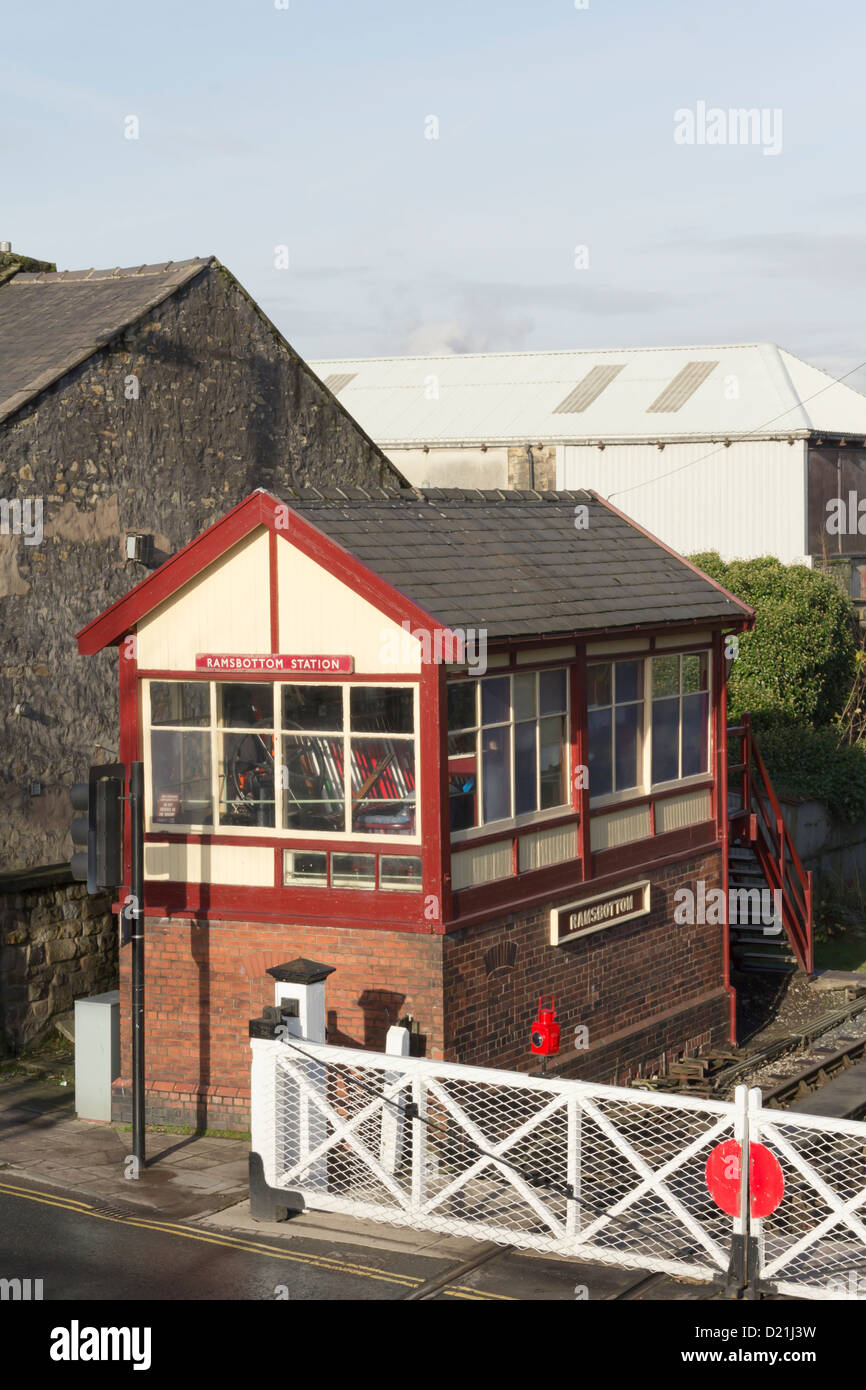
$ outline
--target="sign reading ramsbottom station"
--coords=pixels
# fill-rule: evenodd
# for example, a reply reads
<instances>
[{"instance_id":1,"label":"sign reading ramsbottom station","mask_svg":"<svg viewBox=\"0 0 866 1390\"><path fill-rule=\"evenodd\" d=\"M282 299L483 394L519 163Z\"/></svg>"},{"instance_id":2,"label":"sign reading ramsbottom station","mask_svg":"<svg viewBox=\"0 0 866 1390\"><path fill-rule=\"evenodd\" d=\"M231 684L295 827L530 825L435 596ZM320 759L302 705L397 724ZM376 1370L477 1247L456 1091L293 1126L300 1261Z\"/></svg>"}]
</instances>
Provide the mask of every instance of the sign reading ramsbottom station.
<instances>
[{"instance_id":1,"label":"sign reading ramsbottom station","mask_svg":"<svg viewBox=\"0 0 866 1390\"><path fill-rule=\"evenodd\" d=\"M551 910L551 944L557 945L600 930L620 922L649 913L650 886L649 879L611 890L611 892Z\"/></svg>"},{"instance_id":2,"label":"sign reading ramsbottom station","mask_svg":"<svg viewBox=\"0 0 866 1390\"><path fill-rule=\"evenodd\" d=\"M344 655L246 654L227 654L201 653L196 655L196 670L234 673L312 675L352 673L354 667L353 657Z\"/></svg>"}]
</instances>

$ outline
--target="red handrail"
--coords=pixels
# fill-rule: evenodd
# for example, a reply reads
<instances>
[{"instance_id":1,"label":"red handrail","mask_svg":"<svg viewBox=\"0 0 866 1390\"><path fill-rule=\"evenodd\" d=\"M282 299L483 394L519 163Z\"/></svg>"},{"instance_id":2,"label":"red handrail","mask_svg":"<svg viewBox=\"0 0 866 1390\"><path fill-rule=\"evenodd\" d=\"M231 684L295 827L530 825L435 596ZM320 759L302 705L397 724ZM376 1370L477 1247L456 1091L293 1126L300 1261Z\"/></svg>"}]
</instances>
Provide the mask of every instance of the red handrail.
<instances>
[{"instance_id":1,"label":"red handrail","mask_svg":"<svg viewBox=\"0 0 866 1390\"><path fill-rule=\"evenodd\" d=\"M741 779L742 815L760 865L771 890L780 891L782 903L782 921L798 963L804 971L811 974L814 968L812 904L812 873L804 869L792 839L762 757L755 741L750 714L744 714L741 725L728 727L728 736L741 737L742 754L741 761L729 767L729 773L739 774Z\"/></svg>"}]
</instances>

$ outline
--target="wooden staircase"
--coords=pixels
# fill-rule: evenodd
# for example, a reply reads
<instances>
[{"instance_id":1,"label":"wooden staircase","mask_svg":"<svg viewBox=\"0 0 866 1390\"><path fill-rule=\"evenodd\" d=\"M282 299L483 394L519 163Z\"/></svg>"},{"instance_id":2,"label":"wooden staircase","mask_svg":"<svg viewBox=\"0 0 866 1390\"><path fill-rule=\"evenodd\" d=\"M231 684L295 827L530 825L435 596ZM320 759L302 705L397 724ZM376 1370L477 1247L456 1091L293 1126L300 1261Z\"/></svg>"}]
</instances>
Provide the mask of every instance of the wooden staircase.
<instances>
[{"instance_id":1,"label":"wooden staircase","mask_svg":"<svg viewBox=\"0 0 866 1390\"><path fill-rule=\"evenodd\" d=\"M814 969L812 906L812 876L801 863L753 735L750 716L744 715L741 725L728 727L728 746L737 761L728 764L729 874L730 939L733 965L740 970L778 972L799 969L810 975ZM737 921L734 921L733 903L738 903ZM778 906L780 920L773 921ZM736 899L731 896L733 890L740 890Z\"/></svg>"}]
</instances>

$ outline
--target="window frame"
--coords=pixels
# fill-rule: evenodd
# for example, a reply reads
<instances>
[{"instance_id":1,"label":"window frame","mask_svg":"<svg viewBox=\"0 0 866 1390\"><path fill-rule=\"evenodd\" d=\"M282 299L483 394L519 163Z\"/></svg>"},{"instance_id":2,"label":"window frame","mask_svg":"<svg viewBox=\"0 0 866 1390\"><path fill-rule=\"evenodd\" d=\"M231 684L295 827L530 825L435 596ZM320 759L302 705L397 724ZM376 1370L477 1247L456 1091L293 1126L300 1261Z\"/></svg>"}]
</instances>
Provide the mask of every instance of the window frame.
<instances>
[{"instance_id":1,"label":"window frame","mask_svg":"<svg viewBox=\"0 0 866 1390\"><path fill-rule=\"evenodd\" d=\"M626 656L612 655L607 660L602 656L587 658L586 667L593 665L614 665L618 662L639 660L644 663L643 695L643 718L641 722L642 756L640 761L641 779L637 786L621 791L615 791L593 798L590 782L590 814L633 802L646 801L680 788L687 790L691 787L704 784L713 779L712 751L714 655L712 645L699 647L663 648ZM677 657L682 671L682 657L692 654L705 655L707 660L707 767L705 771L657 783L652 783L652 663L654 658ZM679 753L680 766L682 759L682 730L680 714ZM677 696L681 703L682 692ZM586 735L588 741L588 717Z\"/></svg>"},{"instance_id":2,"label":"window frame","mask_svg":"<svg viewBox=\"0 0 866 1390\"><path fill-rule=\"evenodd\" d=\"M487 837L512 828L522 828L575 813L571 794L573 729L571 695L572 663L516 668L492 668L482 676L461 675L447 678L447 689L466 684L475 685L475 725L452 731L447 726L447 695L445 712L446 740L453 733L474 732L478 806L483 815L484 778L481 739L483 729L504 728L508 729L508 746L511 787L510 792L512 815L449 832L451 846L456 846L478 838ZM540 725L545 718L563 718L565 722L564 748L566 799L558 805L515 814L516 799L515 762L515 728L520 723L533 722L536 730L536 801L541 801ZM481 724L482 681L504 678L509 682L509 720ZM552 671L563 671L565 687L565 709L557 714L541 715L539 701L540 677ZM532 675L535 679L535 714L533 720L515 719L514 678ZM455 753L454 760L472 755ZM450 774L451 756L445 749Z\"/></svg>"},{"instance_id":3,"label":"window frame","mask_svg":"<svg viewBox=\"0 0 866 1390\"><path fill-rule=\"evenodd\" d=\"M261 839L283 843L320 841L338 846L356 842L377 846L422 846L422 787L420 727L420 681L378 679L326 681L320 679L251 681L242 679L215 680L212 675L196 679L192 673L180 672L141 677L141 740L145 778L145 834L156 838L210 836L222 839ZM274 738L275 768L283 766L283 734L296 734L308 737L339 737L343 744L344 769L351 769L351 739L393 739L412 744L415 786L415 830L410 834L363 830L351 828L352 776L344 777L345 830L338 831L284 828L282 824L285 793L280 775L274 774L274 826L230 825L219 821L222 735L246 731L242 728L218 723L218 685L262 685L273 690L273 723L265 730L256 730ZM195 727L195 731L210 735L212 824L155 821L151 732L169 729L176 731L184 727L151 724L151 689L154 684L206 684L209 688L209 724ZM350 726L351 689L369 690L379 688L412 690L413 732L389 734L361 731L353 732ZM342 690L343 729L334 735L325 730L302 731L283 727L282 689L286 686L314 687L322 685Z\"/></svg>"}]
</instances>

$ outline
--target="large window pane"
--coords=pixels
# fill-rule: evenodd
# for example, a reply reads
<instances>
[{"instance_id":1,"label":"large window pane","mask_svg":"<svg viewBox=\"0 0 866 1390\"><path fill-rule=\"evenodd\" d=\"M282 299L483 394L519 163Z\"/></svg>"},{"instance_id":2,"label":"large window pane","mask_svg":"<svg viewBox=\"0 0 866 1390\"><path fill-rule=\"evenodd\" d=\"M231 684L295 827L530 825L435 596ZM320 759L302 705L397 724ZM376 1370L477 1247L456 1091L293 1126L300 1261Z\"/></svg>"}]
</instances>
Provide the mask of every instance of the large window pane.
<instances>
[{"instance_id":1,"label":"large window pane","mask_svg":"<svg viewBox=\"0 0 866 1390\"><path fill-rule=\"evenodd\" d=\"M510 716L509 677L498 677L481 681L481 716L482 724L490 724L509 721Z\"/></svg>"},{"instance_id":2,"label":"large window pane","mask_svg":"<svg viewBox=\"0 0 866 1390\"><path fill-rule=\"evenodd\" d=\"M156 730L151 733L152 795L153 820L162 824L209 825L213 822L210 737L209 732L164 731Z\"/></svg>"},{"instance_id":3,"label":"large window pane","mask_svg":"<svg viewBox=\"0 0 866 1390\"><path fill-rule=\"evenodd\" d=\"M679 774L678 762L679 722L679 698L667 698L652 701L652 780L654 784L676 779Z\"/></svg>"},{"instance_id":4,"label":"large window pane","mask_svg":"<svg viewBox=\"0 0 866 1390\"><path fill-rule=\"evenodd\" d=\"M615 663L615 699L617 703L622 703L641 700L643 696L643 663L639 661Z\"/></svg>"},{"instance_id":5,"label":"large window pane","mask_svg":"<svg viewBox=\"0 0 866 1390\"><path fill-rule=\"evenodd\" d=\"M449 814L451 831L458 831L474 827L478 824L477 775L473 767L472 771L451 772L449 779Z\"/></svg>"},{"instance_id":6,"label":"large window pane","mask_svg":"<svg viewBox=\"0 0 866 1390\"><path fill-rule=\"evenodd\" d=\"M515 813L518 815L537 810L537 787L536 723L533 719L531 722L518 723L515 727L514 757L515 769Z\"/></svg>"},{"instance_id":7,"label":"large window pane","mask_svg":"<svg viewBox=\"0 0 866 1390\"><path fill-rule=\"evenodd\" d=\"M513 694L514 716L516 721L534 719L536 715L536 677L534 673L515 675L513 682Z\"/></svg>"},{"instance_id":8,"label":"large window pane","mask_svg":"<svg viewBox=\"0 0 866 1390\"><path fill-rule=\"evenodd\" d=\"M351 750L352 830L402 834L412 834L415 829L415 787L414 746L411 740L352 738Z\"/></svg>"},{"instance_id":9,"label":"large window pane","mask_svg":"<svg viewBox=\"0 0 866 1390\"><path fill-rule=\"evenodd\" d=\"M609 794L613 790L612 779L612 718L610 709L589 710L588 719L588 762L590 795L594 798Z\"/></svg>"},{"instance_id":10,"label":"large window pane","mask_svg":"<svg viewBox=\"0 0 866 1390\"><path fill-rule=\"evenodd\" d=\"M251 825L273 828L275 823L273 736L250 733L226 733L221 736L221 766L219 815L221 823L232 825Z\"/></svg>"},{"instance_id":11,"label":"large window pane","mask_svg":"<svg viewBox=\"0 0 866 1390\"><path fill-rule=\"evenodd\" d=\"M587 701L590 708L599 706L610 705L612 698L612 668L610 663L587 666Z\"/></svg>"},{"instance_id":12,"label":"large window pane","mask_svg":"<svg viewBox=\"0 0 866 1390\"><path fill-rule=\"evenodd\" d=\"M641 741L640 737L643 713L643 706L639 704L629 704L615 707L615 787L617 791L633 788L638 785L640 778L639 774L641 750Z\"/></svg>"},{"instance_id":13,"label":"large window pane","mask_svg":"<svg viewBox=\"0 0 866 1390\"><path fill-rule=\"evenodd\" d=\"M485 823L511 817L511 786L509 748L509 731L507 727L482 730L482 762L483 816Z\"/></svg>"},{"instance_id":14,"label":"large window pane","mask_svg":"<svg viewBox=\"0 0 866 1390\"><path fill-rule=\"evenodd\" d=\"M346 831L343 772L343 738L317 737L288 735L283 737L283 758L280 772L283 802L283 829Z\"/></svg>"},{"instance_id":15,"label":"large window pane","mask_svg":"<svg viewBox=\"0 0 866 1390\"><path fill-rule=\"evenodd\" d=\"M708 771L708 692L684 696L682 702L682 776L687 777Z\"/></svg>"},{"instance_id":16,"label":"large window pane","mask_svg":"<svg viewBox=\"0 0 866 1390\"><path fill-rule=\"evenodd\" d=\"M476 711L476 695L477 683L473 681L467 681L449 685L447 691L448 715L448 730L457 730L475 727L477 722Z\"/></svg>"},{"instance_id":17,"label":"large window pane","mask_svg":"<svg viewBox=\"0 0 866 1390\"><path fill-rule=\"evenodd\" d=\"M161 725L197 727L207 726L210 722L210 682L155 682L150 683L151 725Z\"/></svg>"},{"instance_id":18,"label":"large window pane","mask_svg":"<svg viewBox=\"0 0 866 1390\"><path fill-rule=\"evenodd\" d=\"M274 687L268 682L242 684L217 683L218 721L222 726L240 728L258 728L264 726L273 727L273 703Z\"/></svg>"},{"instance_id":19,"label":"large window pane","mask_svg":"<svg viewBox=\"0 0 866 1390\"><path fill-rule=\"evenodd\" d=\"M539 752L541 808L546 809L567 804L566 778L567 762L565 752L566 721L563 715L542 718L539 725Z\"/></svg>"},{"instance_id":20,"label":"large window pane","mask_svg":"<svg viewBox=\"0 0 866 1390\"><path fill-rule=\"evenodd\" d=\"M350 727L353 732L366 733L399 733L412 734L414 698L412 688L390 687L365 687L351 687L350 696Z\"/></svg>"},{"instance_id":21,"label":"large window pane","mask_svg":"<svg viewBox=\"0 0 866 1390\"><path fill-rule=\"evenodd\" d=\"M682 656L682 690L686 694L707 690L708 664L706 653L693 653Z\"/></svg>"},{"instance_id":22,"label":"large window pane","mask_svg":"<svg viewBox=\"0 0 866 1390\"><path fill-rule=\"evenodd\" d=\"M565 669L550 670L539 673L539 711L541 715L561 713L566 710L566 673Z\"/></svg>"},{"instance_id":23,"label":"large window pane","mask_svg":"<svg viewBox=\"0 0 866 1390\"><path fill-rule=\"evenodd\" d=\"M652 658L652 694L654 699L674 695L679 692L679 656L665 656Z\"/></svg>"},{"instance_id":24,"label":"large window pane","mask_svg":"<svg viewBox=\"0 0 866 1390\"><path fill-rule=\"evenodd\" d=\"M282 724L285 729L312 730L325 730L339 733L343 728L343 688L338 685L285 685L282 690Z\"/></svg>"}]
</instances>

